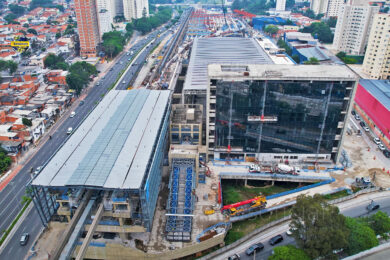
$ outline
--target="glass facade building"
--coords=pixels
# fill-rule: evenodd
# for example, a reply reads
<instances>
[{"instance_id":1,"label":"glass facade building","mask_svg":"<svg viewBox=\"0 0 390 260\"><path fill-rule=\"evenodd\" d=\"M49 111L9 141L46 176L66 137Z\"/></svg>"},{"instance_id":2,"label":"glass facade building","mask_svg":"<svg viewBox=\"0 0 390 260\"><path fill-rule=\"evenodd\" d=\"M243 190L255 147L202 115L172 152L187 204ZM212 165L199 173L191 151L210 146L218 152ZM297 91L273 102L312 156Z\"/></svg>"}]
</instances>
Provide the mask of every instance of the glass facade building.
<instances>
[{"instance_id":1,"label":"glass facade building","mask_svg":"<svg viewBox=\"0 0 390 260\"><path fill-rule=\"evenodd\" d=\"M341 135L355 81L326 81L304 80L269 80L225 81L220 79L211 81L211 85L216 86L210 90L210 95L215 97L216 103L211 105L210 109L215 109L215 130L214 134L215 138L214 149L225 149L230 146L232 150L244 153L264 153L281 154L285 153L300 154L332 154L333 148L339 146L340 139L337 135Z\"/></svg>"}]
</instances>

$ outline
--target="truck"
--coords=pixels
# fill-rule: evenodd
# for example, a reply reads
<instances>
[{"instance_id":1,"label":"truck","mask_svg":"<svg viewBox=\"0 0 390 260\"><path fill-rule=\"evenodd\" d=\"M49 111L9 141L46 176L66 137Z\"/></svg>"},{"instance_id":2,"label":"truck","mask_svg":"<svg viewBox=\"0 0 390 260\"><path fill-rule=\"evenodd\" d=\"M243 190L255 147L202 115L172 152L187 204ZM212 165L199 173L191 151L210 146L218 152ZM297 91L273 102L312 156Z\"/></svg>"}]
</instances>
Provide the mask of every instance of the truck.
<instances>
[{"instance_id":1,"label":"truck","mask_svg":"<svg viewBox=\"0 0 390 260\"><path fill-rule=\"evenodd\" d=\"M287 174L298 175L300 172L301 171L299 167L296 167L285 164L278 164L276 168L276 172L278 173Z\"/></svg>"},{"instance_id":2,"label":"truck","mask_svg":"<svg viewBox=\"0 0 390 260\"><path fill-rule=\"evenodd\" d=\"M262 195L261 195L245 201L244 201L228 205L225 206L221 208L221 212L226 215L231 216L238 216L250 213L251 212L257 211L266 207L267 201L266 202L266 197Z\"/></svg>"}]
</instances>

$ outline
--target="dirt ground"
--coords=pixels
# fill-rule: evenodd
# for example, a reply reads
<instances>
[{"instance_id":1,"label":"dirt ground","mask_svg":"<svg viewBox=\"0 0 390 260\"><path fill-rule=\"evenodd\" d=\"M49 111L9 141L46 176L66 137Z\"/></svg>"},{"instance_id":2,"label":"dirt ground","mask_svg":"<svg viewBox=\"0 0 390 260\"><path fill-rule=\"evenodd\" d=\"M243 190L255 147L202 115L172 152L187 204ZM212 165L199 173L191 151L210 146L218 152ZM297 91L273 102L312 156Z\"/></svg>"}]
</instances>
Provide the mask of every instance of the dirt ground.
<instances>
[{"instance_id":1,"label":"dirt ground","mask_svg":"<svg viewBox=\"0 0 390 260\"><path fill-rule=\"evenodd\" d=\"M39 238L35 247L36 257L35 255L34 260L44 260L49 259L49 254L54 251L56 245L65 229L66 229L67 223L51 222L50 222L48 227L42 234Z\"/></svg>"},{"instance_id":2,"label":"dirt ground","mask_svg":"<svg viewBox=\"0 0 390 260\"><path fill-rule=\"evenodd\" d=\"M352 167L346 169L345 173L331 174L336 180L337 186L349 186L353 180L357 177L365 177L370 176L375 185L385 188L390 188L390 176L387 172L390 168L390 161L387 159L382 160L378 155L377 151L372 149L368 149L370 145L364 137L353 134L354 135L345 135L343 147L346 151L352 162Z\"/></svg>"}]
</instances>

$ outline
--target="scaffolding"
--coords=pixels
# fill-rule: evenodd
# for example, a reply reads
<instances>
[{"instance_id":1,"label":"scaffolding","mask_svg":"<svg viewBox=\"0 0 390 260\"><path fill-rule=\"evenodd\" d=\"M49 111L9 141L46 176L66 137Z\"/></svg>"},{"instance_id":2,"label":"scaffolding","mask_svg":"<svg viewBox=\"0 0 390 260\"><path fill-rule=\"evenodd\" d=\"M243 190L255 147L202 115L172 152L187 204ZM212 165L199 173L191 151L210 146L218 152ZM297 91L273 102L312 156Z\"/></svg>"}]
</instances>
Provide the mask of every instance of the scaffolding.
<instances>
[{"instance_id":1,"label":"scaffolding","mask_svg":"<svg viewBox=\"0 0 390 260\"><path fill-rule=\"evenodd\" d=\"M191 240L193 209L194 211L194 199L193 190L195 187L195 174L195 159L174 158L173 160L169 186L170 190L167 206L167 218L166 223L167 241L180 241L187 242Z\"/></svg>"}]
</instances>

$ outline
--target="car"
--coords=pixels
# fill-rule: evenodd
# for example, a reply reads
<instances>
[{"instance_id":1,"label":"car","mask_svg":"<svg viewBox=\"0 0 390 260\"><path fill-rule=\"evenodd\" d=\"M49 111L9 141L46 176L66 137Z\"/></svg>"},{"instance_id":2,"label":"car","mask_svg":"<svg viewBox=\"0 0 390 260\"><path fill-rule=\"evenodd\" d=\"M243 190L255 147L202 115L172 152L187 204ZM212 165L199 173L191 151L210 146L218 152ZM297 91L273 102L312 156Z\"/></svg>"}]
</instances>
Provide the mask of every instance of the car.
<instances>
[{"instance_id":1,"label":"car","mask_svg":"<svg viewBox=\"0 0 390 260\"><path fill-rule=\"evenodd\" d=\"M371 130L366 126L363 127L363 128L365 132L369 132Z\"/></svg>"},{"instance_id":2,"label":"car","mask_svg":"<svg viewBox=\"0 0 390 260\"><path fill-rule=\"evenodd\" d=\"M83 105L84 104L84 100L81 100L79 104L79 105Z\"/></svg>"},{"instance_id":3,"label":"car","mask_svg":"<svg viewBox=\"0 0 390 260\"><path fill-rule=\"evenodd\" d=\"M239 260L240 259L240 255L236 254L233 255L228 257L228 260Z\"/></svg>"},{"instance_id":4,"label":"car","mask_svg":"<svg viewBox=\"0 0 390 260\"><path fill-rule=\"evenodd\" d=\"M379 209L380 207L380 205L372 200L370 204L368 205L366 209L368 210L366 211L374 211Z\"/></svg>"},{"instance_id":5,"label":"car","mask_svg":"<svg viewBox=\"0 0 390 260\"><path fill-rule=\"evenodd\" d=\"M386 150L386 148L381 142L379 145L378 143L378 148L382 151Z\"/></svg>"},{"instance_id":6,"label":"car","mask_svg":"<svg viewBox=\"0 0 390 260\"><path fill-rule=\"evenodd\" d=\"M20 239L20 244L21 246L25 246L27 243L29 239L29 233L23 233Z\"/></svg>"},{"instance_id":7,"label":"car","mask_svg":"<svg viewBox=\"0 0 390 260\"><path fill-rule=\"evenodd\" d=\"M122 60L120 63L121 64L123 64Z\"/></svg>"},{"instance_id":8,"label":"car","mask_svg":"<svg viewBox=\"0 0 390 260\"><path fill-rule=\"evenodd\" d=\"M109 71L112 71L114 69L112 68L111 67Z\"/></svg>"},{"instance_id":9,"label":"car","mask_svg":"<svg viewBox=\"0 0 390 260\"><path fill-rule=\"evenodd\" d=\"M128 61L131 61L131 58L129 58Z\"/></svg>"},{"instance_id":10,"label":"car","mask_svg":"<svg viewBox=\"0 0 390 260\"><path fill-rule=\"evenodd\" d=\"M356 114L357 113L353 110L352 109L351 113L354 117Z\"/></svg>"},{"instance_id":11,"label":"car","mask_svg":"<svg viewBox=\"0 0 390 260\"><path fill-rule=\"evenodd\" d=\"M101 78L104 79L105 79L105 75Z\"/></svg>"},{"instance_id":12,"label":"car","mask_svg":"<svg viewBox=\"0 0 390 260\"><path fill-rule=\"evenodd\" d=\"M42 166L38 166L40 167L37 167L34 173L34 176L38 174L39 174L42 169Z\"/></svg>"},{"instance_id":13,"label":"car","mask_svg":"<svg viewBox=\"0 0 390 260\"><path fill-rule=\"evenodd\" d=\"M390 151L388 150L383 150L383 153L385 157L390 158Z\"/></svg>"},{"instance_id":14,"label":"car","mask_svg":"<svg viewBox=\"0 0 390 260\"><path fill-rule=\"evenodd\" d=\"M256 243L258 244L254 244L249 247L245 252L248 256L254 254L256 252L258 252L264 249L264 245L261 243Z\"/></svg>"},{"instance_id":15,"label":"car","mask_svg":"<svg viewBox=\"0 0 390 260\"><path fill-rule=\"evenodd\" d=\"M74 117L76 113L73 111L70 113L70 118L73 118Z\"/></svg>"},{"instance_id":16,"label":"car","mask_svg":"<svg viewBox=\"0 0 390 260\"><path fill-rule=\"evenodd\" d=\"M122 83L122 84L126 84L126 83L125 79Z\"/></svg>"},{"instance_id":17,"label":"car","mask_svg":"<svg viewBox=\"0 0 390 260\"><path fill-rule=\"evenodd\" d=\"M100 82L97 82L97 86L101 85L100 84Z\"/></svg>"},{"instance_id":18,"label":"car","mask_svg":"<svg viewBox=\"0 0 390 260\"><path fill-rule=\"evenodd\" d=\"M355 116L354 116L357 121L360 121L361 120L360 116L356 114Z\"/></svg>"},{"instance_id":19,"label":"car","mask_svg":"<svg viewBox=\"0 0 390 260\"><path fill-rule=\"evenodd\" d=\"M269 240L269 244L273 246L274 245L279 243L283 241L283 236L279 234L280 235L278 235L274 237Z\"/></svg>"},{"instance_id":20,"label":"car","mask_svg":"<svg viewBox=\"0 0 390 260\"><path fill-rule=\"evenodd\" d=\"M73 132L73 128L71 127L69 127L67 131L68 136L69 135Z\"/></svg>"},{"instance_id":21,"label":"car","mask_svg":"<svg viewBox=\"0 0 390 260\"><path fill-rule=\"evenodd\" d=\"M359 124L362 126L360 127L365 127L366 125L362 120Z\"/></svg>"},{"instance_id":22,"label":"car","mask_svg":"<svg viewBox=\"0 0 390 260\"><path fill-rule=\"evenodd\" d=\"M381 142L379 138L375 137L376 138L373 138L374 143L378 145L382 143Z\"/></svg>"}]
</instances>

